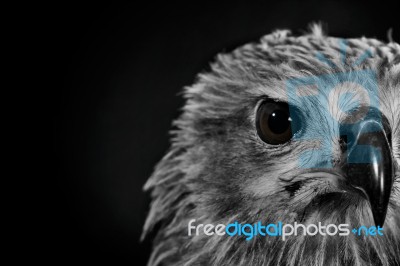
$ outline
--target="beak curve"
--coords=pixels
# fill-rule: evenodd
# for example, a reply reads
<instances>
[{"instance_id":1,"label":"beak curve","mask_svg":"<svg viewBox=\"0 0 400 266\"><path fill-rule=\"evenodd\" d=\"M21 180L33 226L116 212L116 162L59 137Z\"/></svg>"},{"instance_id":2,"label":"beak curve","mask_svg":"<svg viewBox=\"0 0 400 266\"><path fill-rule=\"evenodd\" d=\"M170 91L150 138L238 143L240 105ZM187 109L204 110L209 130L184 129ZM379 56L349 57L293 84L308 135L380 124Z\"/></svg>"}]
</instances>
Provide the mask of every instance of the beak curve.
<instances>
[{"instance_id":1,"label":"beak curve","mask_svg":"<svg viewBox=\"0 0 400 266\"><path fill-rule=\"evenodd\" d=\"M353 125L347 125L346 135L348 140L347 145L347 161L342 167L349 183L354 187L362 192L362 193L369 202L374 220L376 226L383 226L385 219L394 178L394 169L393 158L389 141L382 124L374 119L368 119Z\"/></svg>"}]
</instances>

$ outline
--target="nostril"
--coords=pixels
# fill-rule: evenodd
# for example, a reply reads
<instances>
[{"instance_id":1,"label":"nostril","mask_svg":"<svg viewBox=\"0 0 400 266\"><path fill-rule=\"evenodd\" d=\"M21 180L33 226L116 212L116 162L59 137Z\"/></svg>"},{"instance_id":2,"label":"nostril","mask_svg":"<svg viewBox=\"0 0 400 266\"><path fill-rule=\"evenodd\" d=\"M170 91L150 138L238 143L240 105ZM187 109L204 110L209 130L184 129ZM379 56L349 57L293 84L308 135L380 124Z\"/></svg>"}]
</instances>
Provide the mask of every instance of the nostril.
<instances>
[{"instance_id":1,"label":"nostril","mask_svg":"<svg viewBox=\"0 0 400 266\"><path fill-rule=\"evenodd\" d=\"M348 143L347 135L342 135L341 137L340 135L339 142L340 148L342 153L346 152Z\"/></svg>"}]
</instances>

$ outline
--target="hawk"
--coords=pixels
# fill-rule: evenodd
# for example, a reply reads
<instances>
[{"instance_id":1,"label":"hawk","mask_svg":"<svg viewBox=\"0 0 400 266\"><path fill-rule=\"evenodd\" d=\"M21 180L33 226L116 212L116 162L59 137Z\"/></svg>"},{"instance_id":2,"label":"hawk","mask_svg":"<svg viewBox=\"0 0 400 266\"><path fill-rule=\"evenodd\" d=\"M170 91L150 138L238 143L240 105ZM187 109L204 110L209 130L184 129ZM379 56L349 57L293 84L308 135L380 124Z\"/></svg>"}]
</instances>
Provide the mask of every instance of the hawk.
<instances>
[{"instance_id":1,"label":"hawk","mask_svg":"<svg viewBox=\"0 0 400 266\"><path fill-rule=\"evenodd\" d=\"M155 234L149 265L400 265L400 45L391 40L387 42L365 37L344 39L327 36L319 25L313 25L309 33L295 37L289 30L278 30L261 38L259 42L247 44L229 53L218 54L210 70L199 74L194 84L184 89L185 105L171 132L171 147L156 167L143 189L151 192L152 203L144 228L143 236L154 230ZM349 224L350 228L362 226L383 226L383 236L349 235L303 235L291 236L285 241L277 237L257 236L250 241L240 236L216 235L188 235L188 222L193 219L202 224L228 224L234 221L252 224L259 222L268 223L336 224Z\"/></svg>"}]
</instances>

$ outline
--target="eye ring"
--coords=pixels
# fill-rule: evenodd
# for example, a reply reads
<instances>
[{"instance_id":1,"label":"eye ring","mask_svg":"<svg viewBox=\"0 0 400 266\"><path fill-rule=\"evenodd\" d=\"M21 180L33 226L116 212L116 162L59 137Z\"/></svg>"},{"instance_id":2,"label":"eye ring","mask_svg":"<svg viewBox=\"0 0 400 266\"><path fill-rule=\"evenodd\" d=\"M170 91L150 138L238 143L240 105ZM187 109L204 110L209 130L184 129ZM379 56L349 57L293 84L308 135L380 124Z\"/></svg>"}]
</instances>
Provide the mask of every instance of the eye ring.
<instances>
[{"instance_id":1,"label":"eye ring","mask_svg":"<svg viewBox=\"0 0 400 266\"><path fill-rule=\"evenodd\" d=\"M289 112L289 105L283 102L267 101L263 101L260 105L257 111L256 118L256 127L258 135L262 141L271 145L278 145L286 143L290 141L298 130L297 130L299 123L298 117L294 115Z\"/></svg>"}]
</instances>

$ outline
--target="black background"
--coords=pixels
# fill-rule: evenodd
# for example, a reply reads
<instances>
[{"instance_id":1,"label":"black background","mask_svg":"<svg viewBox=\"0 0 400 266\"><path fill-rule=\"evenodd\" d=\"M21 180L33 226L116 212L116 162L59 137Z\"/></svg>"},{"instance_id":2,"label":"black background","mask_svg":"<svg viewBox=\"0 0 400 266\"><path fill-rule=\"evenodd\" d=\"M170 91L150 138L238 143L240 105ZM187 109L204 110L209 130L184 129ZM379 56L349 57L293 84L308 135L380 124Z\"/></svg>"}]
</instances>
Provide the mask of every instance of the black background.
<instances>
[{"instance_id":1,"label":"black background","mask_svg":"<svg viewBox=\"0 0 400 266\"><path fill-rule=\"evenodd\" d=\"M387 40L387 29L393 28L393 37L398 43L400 29L395 8L381 3L368 4L364 2L309 2L277 1L272 3L252 4L235 4L227 2L216 5L197 3L169 6L131 4L111 5L67 5L53 7L53 17L46 22L47 35L50 36L51 56L55 63L52 68L57 79L52 85L51 94L55 97L52 108L54 141L53 158L56 166L57 198L51 207L53 227L50 257L57 262L78 262L143 265L150 254L150 241L140 242L139 238L150 200L142 191L142 186L151 173L154 166L169 147L168 134L172 120L178 116L183 101L178 94L184 86L190 85L198 72L208 69L208 64L218 52L230 50L249 41L253 41L277 28L288 28L300 35L311 21L321 21L327 24L328 31L331 35L341 37L359 37L363 35Z\"/></svg>"}]
</instances>

